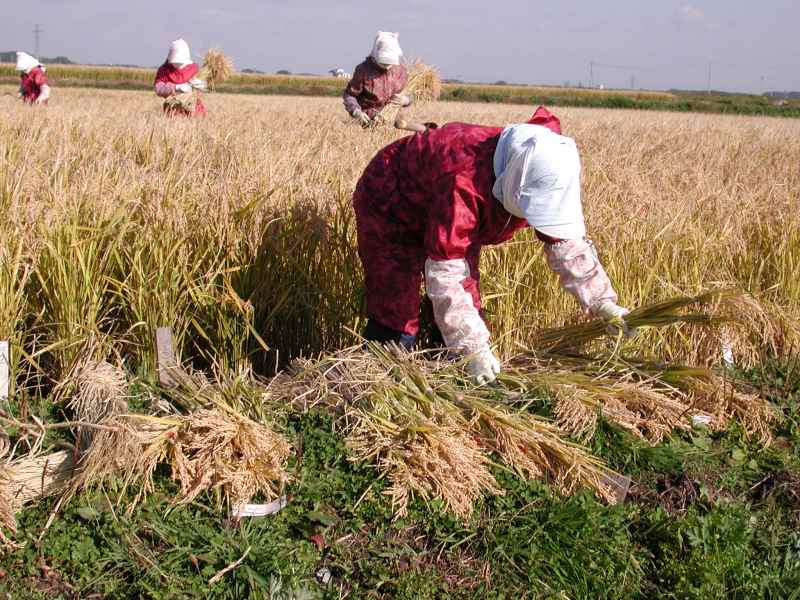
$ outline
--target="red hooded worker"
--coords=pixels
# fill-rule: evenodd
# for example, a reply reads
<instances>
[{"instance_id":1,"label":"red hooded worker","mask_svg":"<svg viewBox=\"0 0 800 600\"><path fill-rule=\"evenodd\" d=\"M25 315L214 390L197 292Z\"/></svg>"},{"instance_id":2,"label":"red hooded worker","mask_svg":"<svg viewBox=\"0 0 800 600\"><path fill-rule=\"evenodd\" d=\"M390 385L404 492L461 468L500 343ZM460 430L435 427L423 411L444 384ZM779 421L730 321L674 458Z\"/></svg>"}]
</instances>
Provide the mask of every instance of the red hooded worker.
<instances>
[{"instance_id":1,"label":"red hooded worker","mask_svg":"<svg viewBox=\"0 0 800 600\"><path fill-rule=\"evenodd\" d=\"M164 112L171 116L197 116L206 114L204 106L196 90L206 90L206 83L196 77L199 71L198 65L192 61L190 49L186 41L181 38L171 43L167 59L157 72L154 83L154 91L160 97L165 98L164 107Z\"/></svg>"},{"instance_id":2,"label":"red hooded worker","mask_svg":"<svg viewBox=\"0 0 800 600\"><path fill-rule=\"evenodd\" d=\"M398 40L399 34L379 31L370 54L365 61L357 66L352 77L343 93L343 99L346 111L364 127L368 127L373 124L375 118L386 105L393 103L406 107L412 103L412 97L401 93L408 82L408 75L406 67L400 63L403 53Z\"/></svg>"},{"instance_id":3,"label":"red hooded worker","mask_svg":"<svg viewBox=\"0 0 800 600\"><path fill-rule=\"evenodd\" d=\"M419 329L420 287L424 273L425 289L432 303L435 321L449 350L469 357L466 368L479 385L494 380L501 366L490 347L490 334L480 314L479 257L483 245L505 243L518 230L530 226L544 243L548 266L559 276L561 287L574 296L588 315L612 320L631 335L622 318L628 311L617 304L617 296L591 242L587 241L580 195L580 160L574 140L561 135L559 120L541 107L530 122L501 128L455 123L400 139L379 152L369 164L358 182L353 201L357 220L358 250L364 268L368 318L364 338L381 342L396 342L410 349Z\"/></svg>"},{"instance_id":4,"label":"red hooded worker","mask_svg":"<svg viewBox=\"0 0 800 600\"><path fill-rule=\"evenodd\" d=\"M33 104L47 104L50 94L50 88L48 78L44 68L39 61L30 55L24 52L16 52L17 57L16 70L20 71L21 79L18 94L25 102Z\"/></svg>"}]
</instances>

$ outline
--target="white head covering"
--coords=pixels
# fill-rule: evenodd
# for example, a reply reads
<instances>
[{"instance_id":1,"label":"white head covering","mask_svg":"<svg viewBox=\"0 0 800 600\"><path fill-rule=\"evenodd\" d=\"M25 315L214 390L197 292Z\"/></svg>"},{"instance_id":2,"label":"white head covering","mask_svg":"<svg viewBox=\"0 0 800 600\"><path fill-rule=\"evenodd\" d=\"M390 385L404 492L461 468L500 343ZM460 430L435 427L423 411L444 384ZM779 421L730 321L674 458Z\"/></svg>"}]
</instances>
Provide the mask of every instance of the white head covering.
<instances>
[{"instance_id":1,"label":"white head covering","mask_svg":"<svg viewBox=\"0 0 800 600\"><path fill-rule=\"evenodd\" d=\"M371 53L372 58L378 63L388 65L399 65L403 53L398 41L399 33L395 32L394 33L388 32L378 31Z\"/></svg>"},{"instance_id":2,"label":"white head covering","mask_svg":"<svg viewBox=\"0 0 800 600\"><path fill-rule=\"evenodd\" d=\"M526 219L532 227L544 234L558 239L582 239L586 233L580 195L580 161L576 146L572 139L555 133L545 127L529 124L519 124L506 127L501 134L494 156L494 170L497 178L492 193L512 215Z\"/></svg>"},{"instance_id":3,"label":"white head covering","mask_svg":"<svg viewBox=\"0 0 800 600\"><path fill-rule=\"evenodd\" d=\"M167 62L177 65L184 65L193 63L190 50L188 43L182 39L178 39L170 43L170 48L167 59Z\"/></svg>"},{"instance_id":4,"label":"white head covering","mask_svg":"<svg viewBox=\"0 0 800 600\"><path fill-rule=\"evenodd\" d=\"M24 52L20 51L16 53L17 58L16 67L17 72L18 71L28 72L32 69L42 64L32 56Z\"/></svg>"}]
</instances>

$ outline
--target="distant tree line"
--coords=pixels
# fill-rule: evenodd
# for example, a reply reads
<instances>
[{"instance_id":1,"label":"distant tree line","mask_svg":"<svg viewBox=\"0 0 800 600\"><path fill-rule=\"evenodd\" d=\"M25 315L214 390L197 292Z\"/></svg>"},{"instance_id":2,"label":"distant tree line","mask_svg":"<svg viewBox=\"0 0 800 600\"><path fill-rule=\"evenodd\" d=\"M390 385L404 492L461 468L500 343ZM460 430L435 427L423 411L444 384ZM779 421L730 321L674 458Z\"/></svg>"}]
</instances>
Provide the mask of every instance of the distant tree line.
<instances>
[{"instance_id":1,"label":"distant tree line","mask_svg":"<svg viewBox=\"0 0 800 600\"><path fill-rule=\"evenodd\" d=\"M37 57L43 64L76 64L65 56L58 56L56 57ZM0 62L7 63L16 63L16 51L9 51L5 52L0 52Z\"/></svg>"}]
</instances>

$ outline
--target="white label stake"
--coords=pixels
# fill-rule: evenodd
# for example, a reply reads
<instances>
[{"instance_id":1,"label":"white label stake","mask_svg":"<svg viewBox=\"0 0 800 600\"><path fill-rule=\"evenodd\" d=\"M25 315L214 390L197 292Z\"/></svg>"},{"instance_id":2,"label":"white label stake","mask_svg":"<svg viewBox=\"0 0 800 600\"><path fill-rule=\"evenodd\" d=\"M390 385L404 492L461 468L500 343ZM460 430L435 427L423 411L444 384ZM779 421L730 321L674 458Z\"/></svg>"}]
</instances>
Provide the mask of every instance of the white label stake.
<instances>
[{"instance_id":1,"label":"white label stake","mask_svg":"<svg viewBox=\"0 0 800 600\"><path fill-rule=\"evenodd\" d=\"M158 370L159 382L163 385L168 387L176 385L176 381L172 374L178 369L178 366L174 351L172 333L170 327L157 327L156 332L157 366Z\"/></svg>"},{"instance_id":2,"label":"white label stake","mask_svg":"<svg viewBox=\"0 0 800 600\"><path fill-rule=\"evenodd\" d=\"M0 341L0 399L4 400L8 398L9 392L10 362L10 358L9 341Z\"/></svg>"}]
</instances>

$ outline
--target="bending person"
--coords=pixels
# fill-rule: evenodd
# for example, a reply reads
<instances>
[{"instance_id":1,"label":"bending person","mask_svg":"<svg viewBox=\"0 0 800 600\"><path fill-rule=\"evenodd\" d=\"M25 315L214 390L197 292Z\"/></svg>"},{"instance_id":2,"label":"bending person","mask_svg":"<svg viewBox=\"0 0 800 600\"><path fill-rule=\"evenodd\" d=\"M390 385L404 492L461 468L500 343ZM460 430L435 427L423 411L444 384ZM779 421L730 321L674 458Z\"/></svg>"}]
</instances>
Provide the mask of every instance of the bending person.
<instances>
[{"instance_id":1,"label":"bending person","mask_svg":"<svg viewBox=\"0 0 800 600\"><path fill-rule=\"evenodd\" d=\"M51 90L44 66L34 57L24 52L17 52L16 70L20 72L20 84L18 95L23 101L31 104L46 105L49 99Z\"/></svg>"},{"instance_id":2,"label":"bending person","mask_svg":"<svg viewBox=\"0 0 800 600\"><path fill-rule=\"evenodd\" d=\"M353 200L357 223L358 249L365 276L368 323L363 334L366 339L382 342L394 341L410 349L419 330L420 286L423 280L432 303L435 321L449 350L468 356L467 370L478 384L493 381L501 367L490 346L490 334L480 314L479 257L482 246L507 242L519 228L532 227L544 243L548 266L559 276L561 287L574 296L587 314L608 319L624 316L629 311L618 305L617 295L586 234L580 194L580 160L574 140L561 135L558 120L541 108L530 123L511 125L502 129L455 122L401 139L381 150L372 160L358 182Z\"/></svg>"},{"instance_id":3,"label":"bending person","mask_svg":"<svg viewBox=\"0 0 800 600\"><path fill-rule=\"evenodd\" d=\"M365 61L357 66L352 77L343 93L344 106L348 113L364 127L374 125L376 116L391 102L405 107L412 103L412 98L402 93L408 81L407 68L400 63L403 53L398 41L399 34L379 31L370 54Z\"/></svg>"},{"instance_id":4,"label":"bending person","mask_svg":"<svg viewBox=\"0 0 800 600\"><path fill-rule=\"evenodd\" d=\"M189 45L181 38L171 43L167 59L157 72L154 83L154 92L160 97L165 98L163 109L168 116L202 116L206 114L205 108L197 91L206 90L206 84L197 77L199 70L198 65L192 61Z\"/></svg>"}]
</instances>

